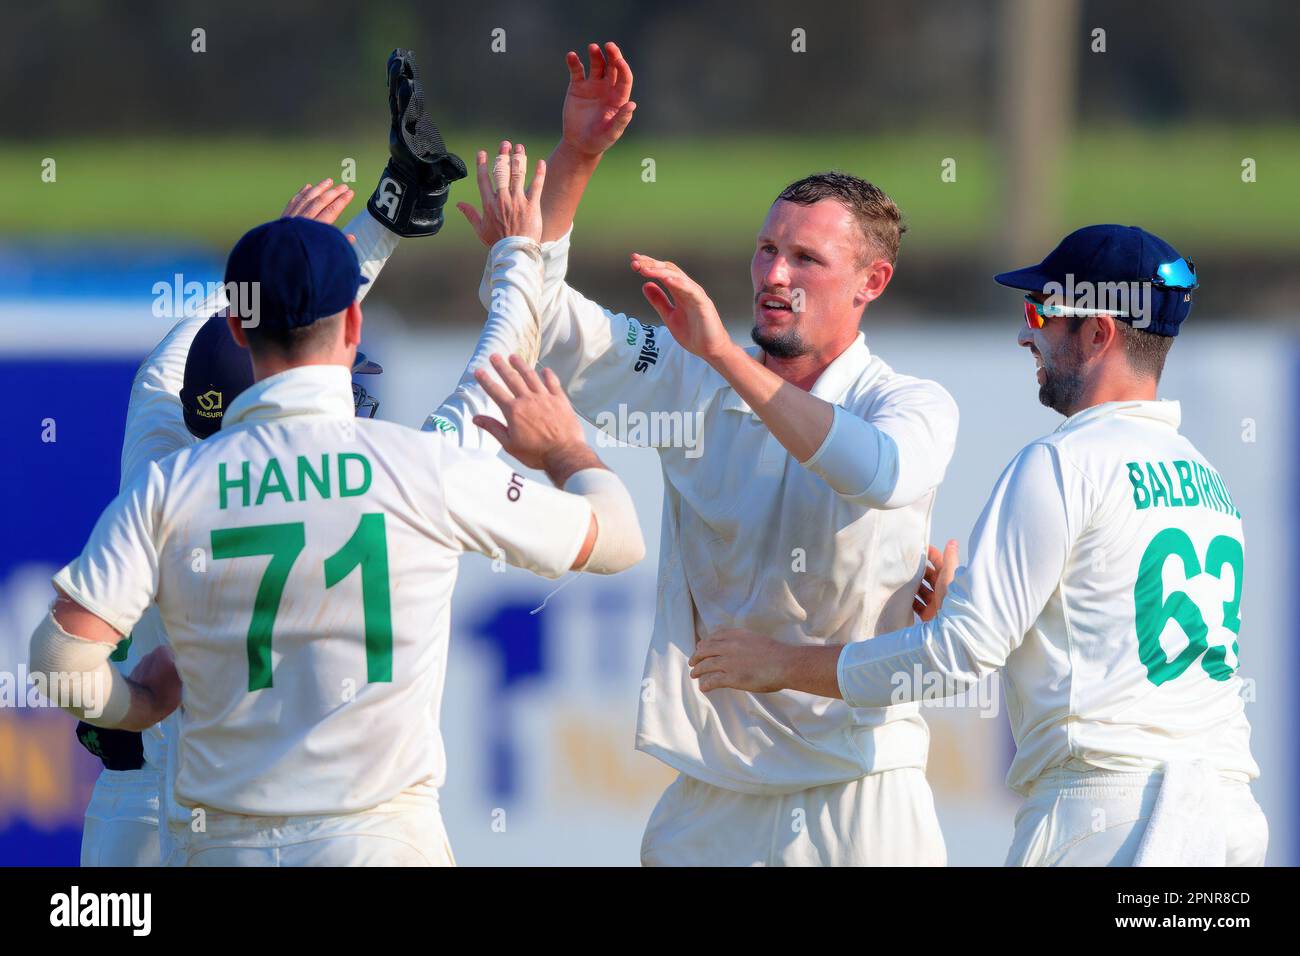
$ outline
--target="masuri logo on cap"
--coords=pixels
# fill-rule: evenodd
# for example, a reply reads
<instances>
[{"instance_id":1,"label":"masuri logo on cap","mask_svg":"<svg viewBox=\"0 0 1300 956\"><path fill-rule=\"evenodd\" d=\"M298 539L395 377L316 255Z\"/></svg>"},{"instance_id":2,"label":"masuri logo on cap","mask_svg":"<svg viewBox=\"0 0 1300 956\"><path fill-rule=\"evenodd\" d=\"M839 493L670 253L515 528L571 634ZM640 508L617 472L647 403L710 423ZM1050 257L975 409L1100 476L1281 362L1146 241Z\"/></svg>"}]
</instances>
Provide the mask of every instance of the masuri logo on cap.
<instances>
[{"instance_id":1,"label":"masuri logo on cap","mask_svg":"<svg viewBox=\"0 0 1300 956\"><path fill-rule=\"evenodd\" d=\"M221 425L228 398L231 402L253 383L254 379L249 353L234 341L224 315L218 314L209 318L194 336L187 355L180 398L185 425L192 434L201 439L209 437L217 432Z\"/></svg>"},{"instance_id":2,"label":"masuri logo on cap","mask_svg":"<svg viewBox=\"0 0 1300 956\"><path fill-rule=\"evenodd\" d=\"M222 392L216 389L212 389L207 392L197 396L196 401L202 413L220 412L223 408L222 397Z\"/></svg>"}]
</instances>

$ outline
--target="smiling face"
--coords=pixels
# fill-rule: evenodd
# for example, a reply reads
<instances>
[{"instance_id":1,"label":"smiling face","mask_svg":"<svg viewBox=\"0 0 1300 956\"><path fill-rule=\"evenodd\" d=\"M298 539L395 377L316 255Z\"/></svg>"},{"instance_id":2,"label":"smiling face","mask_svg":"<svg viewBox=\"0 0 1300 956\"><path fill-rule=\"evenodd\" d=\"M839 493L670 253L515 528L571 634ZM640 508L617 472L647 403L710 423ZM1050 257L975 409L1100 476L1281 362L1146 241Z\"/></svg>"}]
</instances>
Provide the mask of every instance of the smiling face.
<instances>
[{"instance_id":1,"label":"smiling face","mask_svg":"<svg viewBox=\"0 0 1300 956\"><path fill-rule=\"evenodd\" d=\"M803 355L829 353L832 358L855 338L863 309L884 291L894 267L870 245L857 220L844 204L828 197L806 205L779 199L773 204L758 235L751 265L751 277L754 294L754 326L751 337L766 353L786 360Z\"/></svg>"},{"instance_id":2,"label":"smiling face","mask_svg":"<svg viewBox=\"0 0 1300 956\"><path fill-rule=\"evenodd\" d=\"M1063 317L1047 318L1042 329L1033 329L1023 324L1017 338L1018 344L1029 349L1036 362L1035 378L1039 385L1039 399L1042 404L1068 417L1078 408L1083 395L1085 384L1085 358L1081 335L1085 319Z\"/></svg>"}]
</instances>

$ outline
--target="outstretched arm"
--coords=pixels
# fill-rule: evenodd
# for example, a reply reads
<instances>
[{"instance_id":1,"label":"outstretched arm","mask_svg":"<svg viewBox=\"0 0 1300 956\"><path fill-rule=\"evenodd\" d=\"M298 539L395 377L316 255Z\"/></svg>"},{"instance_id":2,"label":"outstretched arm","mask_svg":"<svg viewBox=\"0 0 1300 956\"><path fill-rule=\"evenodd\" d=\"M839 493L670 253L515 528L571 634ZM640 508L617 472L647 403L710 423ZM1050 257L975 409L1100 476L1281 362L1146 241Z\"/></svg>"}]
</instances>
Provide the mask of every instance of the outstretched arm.
<instances>
[{"instance_id":1,"label":"outstretched arm","mask_svg":"<svg viewBox=\"0 0 1300 956\"><path fill-rule=\"evenodd\" d=\"M527 466L544 470L555 486L587 503L591 517L583 545L571 564L572 569L614 574L640 561L646 552L633 502L619 479L608 470L585 442L581 427L554 374L545 368L540 376L516 355L508 361L496 354L490 357L495 376L482 368L475 376L501 410L504 422L479 414L473 423L492 433L507 451Z\"/></svg>"},{"instance_id":2,"label":"outstretched arm","mask_svg":"<svg viewBox=\"0 0 1300 956\"><path fill-rule=\"evenodd\" d=\"M956 438L957 406L937 384L916 381L896 389L867 414L855 414L783 379L732 341L707 293L676 264L633 253L631 267L644 279L643 292L679 345L708 364L737 392L791 455L844 498L874 509L907 506L939 485L952 453Z\"/></svg>"},{"instance_id":3,"label":"outstretched arm","mask_svg":"<svg viewBox=\"0 0 1300 956\"><path fill-rule=\"evenodd\" d=\"M499 409L477 380L475 372L487 368L492 354L519 356L530 368L538 362L539 299L542 285L541 256L537 241L542 229L541 199L547 176L547 163L539 161L532 187L524 192L528 158L523 143L500 155L490 177L484 152L479 152L478 181L486 216L490 216L502 237L490 249L488 263L488 317L477 344L454 390L427 418L421 430L442 432L462 447L494 454L502 447L494 434L473 425L474 416L499 414Z\"/></svg>"},{"instance_id":4,"label":"outstretched arm","mask_svg":"<svg viewBox=\"0 0 1300 956\"><path fill-rule=\"evenodd\" d=\"M579 55L571 50L566 54L569 82L563 106L562 137L548 161L548 186L542 200L543 228L539 241L547 243L557 240L569 233L582 197L604 153L620 139L631 120L636 104L630 98L633 81L632 71L616 43L608 42L602 47L594 43L588 45L589 68L585 72ZM486 247L491 247L504 235L486 211L482 217L469 202L456 204ZM483 165L486 156L480 151L478 164ZM509 143L503 143L502 152L508 152Z\"/></svg>"},{"instance_id":5,"label":"outstretched arm","mask_svg":"<svg viewBox=\"0 0 1300 956\"><path fill-rule=\"evenodd\" d=\"M454 434L462 445L498 451L491 437L466 426L475 414L495 413L473 376L493 352L520 357L531 366L543 358L582 417L611 432L628 410L694 412L696 397L708 369L678 347L664 330L607 310L562 283L567 240L540 244L517 233L520 226L503 219L516 181L522 184L526 163L522 146L504 141L490 167L484 150L477 154L477 174L483 213L469 208L481 236L498 236L491 249L481 297L489 320L455 391L431 415L423 428ZM534 182L543 204L551 188L552 173L547 165L544 191ZM547 283L552 283L552 300L547 302Z\"/></svg>"},{"instance_id":6,"label":"outstretched arm","mask_svg":"<svg viewBox=\"0 0 1300 956\"><path fill-rule=\"evenodd\" d=\"M386 65L390 116L389 147L391 158L365 208L344 229L353 242L363 277L370 281L358 290L358 302L368 293L388 257L396 250L400 237L416 237L437 234L443 223L443 210L451 183L465 176L464 163L447 149L427 110L427 103L413 51L398 48L389 55Z\"/></svg>"},{"instance_id":7,"label":"outstretched arm","mask_svg":"<svg viewBox=\"0 0 1300 956\"><path fill-rule=\"evenodd\" d=\"M594 43L588 45L589 70L585 72L579 55L571 51L565 55L570 78L563 111L563 136L550 158L551 184L543 201L543 242L553 241L565 235L571 227L583 194L603 155L624 134L637 104L630 99L633 81L632 71L616 43L607 42L603 49Z\"/></svg>"},{"instance_id":8,"label":"outstretched arm","mask_svg":"<svg viewBox=\"0 0 1300 956\"><path fill-rule=\"evenodd\" d=\"M616 43L609 42L604 45L588 44L589 67L585 72L579 55L571 51L565 55L569 81L563 106L562 137L548 162L549 182L542 203L544 227L540 238L543 264L542 311L545 324L568 305L564 281L567 269L568 237L582 196L604 153L622 137L637 105L630 98L633 80L631 69ZM457 204L485 246L490 247L506 235L490 209L485 208L481 217L470 203ZM479 294L486 309L489 284L486 272ZM481 150L477 156L481 183L486 166L487 155ZM497 159L509 154L510 142L502 142Z\"/></svg>"},{"instance_id":9,"label":"outstretched arm","mask_svg":"<svg viewBox=\"0 0 1300 956\"><path fill-rule=\"evenodd\" d=\"M729 687L764 693L787 688L844 700L854 707L882 707L914 700L939 685L942 697L960 693L1006 663L1058 588L1078 530L1091 521L1096 495L1054 448L1036 442L1024 450L1004 471L972 534L970 563L956 574L940 612L929 620L895 632L844 645L800 646L785 644L753 632L737 630L716 633L698 644L690 663L703 691Z\"/></svg>"}]
</instances>

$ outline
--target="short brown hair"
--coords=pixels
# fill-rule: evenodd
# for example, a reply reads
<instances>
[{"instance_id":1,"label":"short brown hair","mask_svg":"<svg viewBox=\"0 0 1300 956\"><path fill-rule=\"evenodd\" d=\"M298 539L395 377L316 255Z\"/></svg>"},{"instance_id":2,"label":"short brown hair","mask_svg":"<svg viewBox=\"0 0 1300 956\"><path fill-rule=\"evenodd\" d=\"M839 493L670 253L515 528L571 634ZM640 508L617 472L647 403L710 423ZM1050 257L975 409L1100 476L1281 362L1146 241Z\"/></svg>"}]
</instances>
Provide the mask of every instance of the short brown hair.
<instances>
[{"instance_id":1,"label":"short brown hair","mask_svg":"<svg viewBox=\"0 0 1300 956\"><path fill-rule=\"evenodd\" d=\"M327 347L337 334L345 313L336 313L300 327L270 329L260 324L245 328L244 333L249 342L250 351L260 354L272 352L289 361L295 361L307 358Z\"/></svg>"},{"instance_id":2,"label":"short brown hair","mask_svg":"<svg viewBox=\"0 0 1300 956\"><path fill-rule=\"evenodd\" d=\"M1117 320L1116 324L1120 331L1126 357L1131 368L1137 373L1160 380L1168 353L1174 341L1173 337L1160 335L1134 327L1126 322Z\"/></svg>"},{"instance_id":3,"label":"short brown hair","mask_svg":"<svg viewBox=\"0 0 1300 956\"><path fill-rule=\"evenodd\" d=\"M879 187L853 175L836 171L812 174L790 184L779 194L776 201L786 201L801 205L812 205L824 199L834 199L847 208L857 221L871 249L880 253L892 264L896 263L901 238L907 227L896 204Z\"/></svg>"},{"instance_id":4,"label":"short brown hair","mask_svg":"<svg viewBox=\"0 0 1300 956\"><path fill-rule=\"evenodd\" d=\"M1168 353L1174 341L1173 337L1160 335L1134 327L1126 321L1115 319L1115 325L1125 357L1131 369L1138 374L1160 380ZM1087 321L1086 317L1069 317L1069 334L1075 335Z\"/></svg>"}]
</instances>

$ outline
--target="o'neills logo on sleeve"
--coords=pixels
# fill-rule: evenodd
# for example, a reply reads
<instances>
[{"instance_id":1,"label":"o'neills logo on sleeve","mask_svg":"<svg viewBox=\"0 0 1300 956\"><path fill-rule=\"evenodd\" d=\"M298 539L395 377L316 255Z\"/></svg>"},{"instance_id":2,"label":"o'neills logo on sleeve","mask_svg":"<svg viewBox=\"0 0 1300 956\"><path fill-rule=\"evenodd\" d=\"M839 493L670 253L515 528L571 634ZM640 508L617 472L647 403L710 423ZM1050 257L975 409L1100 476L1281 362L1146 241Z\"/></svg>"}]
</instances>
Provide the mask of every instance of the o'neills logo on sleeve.
<instances>
[{"instance_id":1,"label":"o'neills logo on sleeve","mask_svg":"<svg viewBox=\"0 0 1300 956\"><path fill-rule=\"evenodd\" d=\"M51 898L50 925L54 927L130 927L134 936L148 936L151 931L151 894L147 892L124 893L81 893L78 886L73 885L69 893L56 893Z\"/></svg>"},{"instance_id":2,"label":"o'neills logo on sleeve","mask_svg":"<svg viewBox=\"0 0 1300 956\"><path fill-rule=\"evenodd\" d=\"M644 337L633 370L643 374L648 368L656 363L659 357L659 350L656 340L656 327L647 324L638 320L629 320L629 325L627 341L629 345L635 346L639 338L637 326Z\"/></svg>"}]
</instances>

